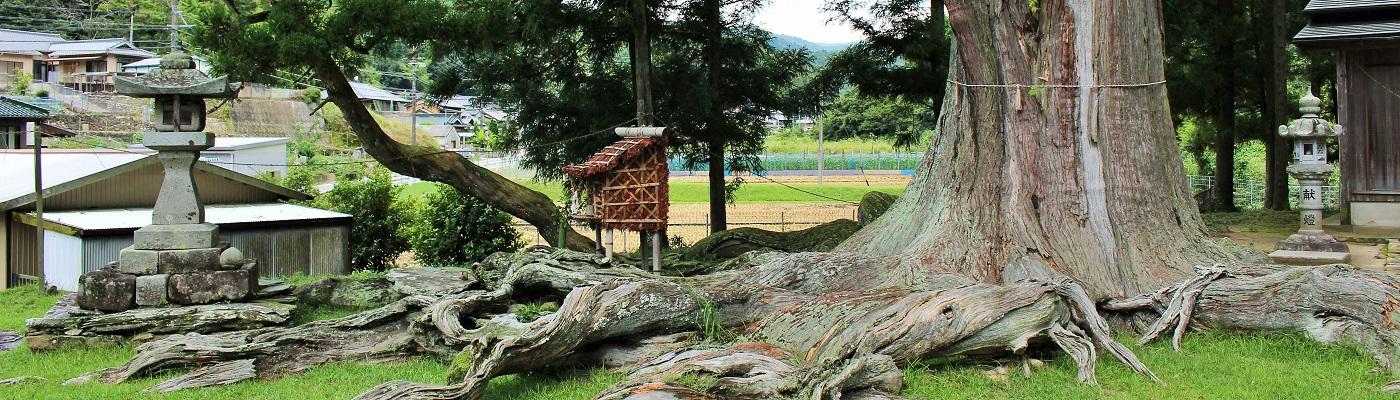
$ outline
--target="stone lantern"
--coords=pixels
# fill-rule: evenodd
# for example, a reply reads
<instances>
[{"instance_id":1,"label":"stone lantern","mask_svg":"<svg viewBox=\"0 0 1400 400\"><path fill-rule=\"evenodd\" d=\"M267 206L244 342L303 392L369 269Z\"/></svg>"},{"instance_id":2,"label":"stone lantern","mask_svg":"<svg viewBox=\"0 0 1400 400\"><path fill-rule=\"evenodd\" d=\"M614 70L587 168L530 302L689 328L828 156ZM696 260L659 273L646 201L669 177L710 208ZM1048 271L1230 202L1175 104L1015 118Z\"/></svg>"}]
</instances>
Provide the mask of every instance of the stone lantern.
<instances>
[{"instance_id":1,"label":"stone lantern","mask_svg":"<svg viewBox=\"0 0 1400 400\"><path fill-rule=\"evenodd\" d=\"M1310 92L1299 100L1302 117L1278 128L1280 136L1294 140L1294 162L1286 169L1299 183L1300 230L1278 244L1271 256L1278 262L1310 263L1345 262L1349 257L1348 247L1323 231L1321 224L1323 206L1322 199L1322 186L1335 169L1327 163L1327 139L1342 135L1342 126L1327 121L1319 117L1321 100Z\"/></svg>"},{"instance_id":2,"label":"stone lantern","mask_svg":"<svg viewBox=\"0 0 1400 400\"><path fill-rule=\"evenodd\" d=\"M117 93L128 96L154 99L156 114L155 131L144 134L143 145L154 150L163 167L164 178L153 210L152 223L135 231L133 245L121 250L116 267L87 273L80 278L79 305L84 308L112 312L144 306L191 305L243 300L257 290L257 273L255 264L244 259L238 250L229 247L218 239L218 226L206 222L204 208L197 191L192 170L200 151L214 146L213 134L203 132L206 117L205 98L233 98L241 87L237 84L229 84L227 77L212 78L195 69L194 59L178 50L163 57L158 68L141 77L116 77L113 82Z\"/></svg>"}]
</instances>

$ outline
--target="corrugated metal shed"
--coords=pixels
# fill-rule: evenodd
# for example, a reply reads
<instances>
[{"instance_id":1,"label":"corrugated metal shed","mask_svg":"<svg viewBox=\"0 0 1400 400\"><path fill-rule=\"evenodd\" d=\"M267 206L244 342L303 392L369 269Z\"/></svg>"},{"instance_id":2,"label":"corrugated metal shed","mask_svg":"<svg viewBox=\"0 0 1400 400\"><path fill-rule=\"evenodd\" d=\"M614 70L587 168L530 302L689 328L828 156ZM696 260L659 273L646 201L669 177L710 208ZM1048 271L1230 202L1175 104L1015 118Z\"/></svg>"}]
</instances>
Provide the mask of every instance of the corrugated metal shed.
<instances>
[{"instance_id":1,"label":"corrugated metal shed","mask_svg":"<svg viewBox=\"0 0 1400 400\"><path fill-rule=\"evenodd\" d=\"M206 207L209 221L220 225L220 238L258 261L260 273L265 276L300 274L344 274L349 272L348 237L352 217L345 214L296 205L275 203ZM48 283L64 290L74 291L79 274L99 269L119 257L120 250L133 244L132 231L151 221L151 209L119 209L115 210L93 210L45 213L45 273ZM11 212L7 243L11 251L6 259L18 274L36 275L34 213Z\"/></svg>"},{"instance_id":2,"label":"corrugated metal shed","mask_svg":"<svg viewBox=\"0 0 1400 400\"><path fill-rule=\"evenodd\" d=\"M150 208L154 205L164 175L159 160L149 154L109 151L55 149L43 153L45 219L57 222L46 226L48 232L81 239L81 250L64 250L82 254L76 259L55 256L45 267L63 268L62 272L50 276L75 276L72 272L94 270L117 258L117 251L131 243L130 232L150 221ZM211 221L228 229L221 237L250 254L260 254L266 264L262 273L347 273L346 240L351 219L348 215L276 202L309 199L308 195L201 161L195 165L194 177L197 189L208 210ZM28 151L0 150L0 289L19 281L20 275L36 276L39 268L35 251L34 217L31 213L33 200L33 153ZM244 242L264 247L243 247Z\"/></svg>"},{"instance_id":3,"label":"corrugated metal shed","mask_svg":"<svg viewBox=\"0 0 1400 400\"><path fill-rule=\"evenodd\" d=\"M53 210L95 208L145 207L153 205L163 174L158 160L148 154L135 154L126 152L93 150L49 150L43 154L44 187L46 207ZM280 199L309 199L308 195L217 166L199 161L195 166L195 181L201 197L207 204L268 202ZM33 202L33 153L29 151L0 150L0 201L0 211L24 207Z\"/></svg>"},{"instance_id":4,"label":"corrugated metal shed","mask_svg":"<svg viewBox=\"0 0 1400 400\"><path fill-rule=\"evenodd\" d=\"M408 103L409 100L385 90L366 83L354 82L350 82L352 88L357 97L362 100L378 100L404 103Z\"/></svg>"}]
</instances>

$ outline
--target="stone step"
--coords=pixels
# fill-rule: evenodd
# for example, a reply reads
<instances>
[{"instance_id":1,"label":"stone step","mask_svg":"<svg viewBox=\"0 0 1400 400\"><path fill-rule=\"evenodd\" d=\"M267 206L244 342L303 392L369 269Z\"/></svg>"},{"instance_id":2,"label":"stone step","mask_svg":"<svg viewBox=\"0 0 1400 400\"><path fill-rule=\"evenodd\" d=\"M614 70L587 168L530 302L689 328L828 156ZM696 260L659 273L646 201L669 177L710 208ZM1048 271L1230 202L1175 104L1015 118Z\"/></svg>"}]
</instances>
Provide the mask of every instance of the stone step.
<instances>
[{"instance_id":1,"label":"stone step","mask_svg":"<svg viewBox=\"0 0 1400 400\"><path fill-rule=\"evenodd\" d=\"M1321 265L1343 263L1349 262L1350 257L1350 253L1336 252L1305 251L1283 250L1278 250L1269 254L1270 258L1275 262L1284 264L1297 265Z\"/></svg>"}]
</instances>

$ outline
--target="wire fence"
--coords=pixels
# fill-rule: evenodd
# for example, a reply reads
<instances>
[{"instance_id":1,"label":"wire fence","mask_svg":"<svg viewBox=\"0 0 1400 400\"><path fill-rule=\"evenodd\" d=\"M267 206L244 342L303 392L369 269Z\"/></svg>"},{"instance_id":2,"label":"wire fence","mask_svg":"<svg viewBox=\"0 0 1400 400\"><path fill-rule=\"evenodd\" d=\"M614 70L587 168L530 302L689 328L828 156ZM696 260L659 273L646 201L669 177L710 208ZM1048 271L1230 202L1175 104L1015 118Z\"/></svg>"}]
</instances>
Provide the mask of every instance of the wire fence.
<instances>
[{"instance_id":1,"label":"wire fence","mask_svg":"<svg viewBox=\"0 0 1400 400\"><path fill-rule=\"evenodd\" d=\"M42 83L35 85L35 91L40 89L48 91L50 98L57 100L70 107L81 112L105 114L109 113L138 114L149 120L149 102L127 96L96 94L75 90L66 86L57 84Z\"/></svg>"},{"instance_id":2,"label":"wire fence","mask_svg":"<svg viewBox=\"0 0 1400 400\"><path fill-rule=\"evenodd\" d=\"M744 203L730 205L727 209L728 229L751 227L778 232L790 232L809 228L839 219L857 219L857 206L845 204L822 204ZM673 204L670 210L667 231L668 241L692 245L711 234L709 219L708 204ZM516 218L512 223L526 244L546 244L545 237L532 226ZM624 231L615 231L614 248L619 251L636 251L641 242L637 233ZM573 224L573 228L578 232L591 238L595 237L595 231L586 225ZM557 231L545 234L558 235Z\"/></svg>"},{"instance_id":3,"label":"wire fence","mask_svg":"<svg viewBox=\"0 0 1400 400\"><path fill-rule=\"evenodd\" d=\"M772 154L767 153L757 156L760 164L765 171L818 171L819 164L824 170L836 171L881 170L906 170L911 171L917 168L925 154L921 152L841 152L837 153L827 153L824 157L816 153ZM708 162L699 162L693 165L688 165L682 156L673 156L669 162L669 167L672 172L708 171Z\"/></svg>"},{"instance_id":4,"label":"wire fence","mask_svg":"<svg viewBox=\"0 0 1400 400\"><path fill-rule=\"evenodd\" d=\"M1266 184L1263 180L1236 179L1234 183L1234 191L1235 205L1241 209L1256 209L1263 208L1265 202ZM1211 190L1215 187L1215 180L1214 176L1190 175L1191 193L1196 194ZM1339 209L1338 198L1338 187L1334 185L1326 185L1321 188L1324 209L1335 210ZM1300 187L1295 181L1289 180L1289 199L1290 207L1297 208Z\"/></svg>"}]
</instances>

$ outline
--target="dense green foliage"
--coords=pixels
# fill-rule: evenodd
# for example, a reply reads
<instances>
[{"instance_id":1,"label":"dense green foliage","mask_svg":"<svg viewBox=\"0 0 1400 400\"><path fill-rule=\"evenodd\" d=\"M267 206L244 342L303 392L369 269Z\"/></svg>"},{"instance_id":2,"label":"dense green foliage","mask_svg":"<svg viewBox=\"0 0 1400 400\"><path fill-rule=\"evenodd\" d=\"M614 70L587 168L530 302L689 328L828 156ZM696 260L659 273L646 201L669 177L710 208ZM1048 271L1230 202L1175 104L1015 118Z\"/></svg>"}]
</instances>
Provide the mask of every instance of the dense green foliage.
<instances>
[{"instance_id":1,"label":"dense green foliage","mask_svg":"<svg viewBox=\"0 0 1400 400\"><path fill-rule=\"evenodd\" d=\"M909 102L897 97L864 96L854 90L846 93L836 99L827 109L825 115L825 137L832 140L853 139L869 139L885 137L901 138L896 142L905 146L911 146L931 134L935 128L933 119L925 117L930 111L924 106Z\"/></svg>"},{"instance_id":2,"label":"dense green foliage","mask_svg":"<svg viewBox=\"0 0 1400 400\"><path fill-rule=\"evenodd\" d=\"M1335 68L1328 56L1303 53L1289 43L1287 38L1302 28L1306 21L1301 12L1306 0L1255 1L1233 0L1210 2L1183 0L1163 0L1165 71L1172 112L1186 157L1200 174L1213 175L1226 186L1233 187L1240 174L1236 170L1240 164L1234 157L1237 153L1223 150L1256 141L1262 145L1267 159L1263 165L1269 194L1264 205L1278 209L1287 209L1287 179L1284 169L1290 157L1286 141L1275 137L1275 127L1296 116L1295 102L1311 84L1318 96L1324 99L1324 115L1332 114ZM1242 205L1220 196L1221 203L1213 207L1228 210ZM1274 17L1279 18L1281 32L1274 33ZM1229 34L1221 34L1221 26L1233 27Z\"/></svg>"},{"instance_id":3,"label":"dense green foliage","mask_svg":"<svg viewBox=\"0 0 1400 400\"><path fill-rule=\"evenodd\" d=\"M919 142L935 125L945 88L950 54L950 42L942 0L828 0L824 7L837 15L836 19L847 23L864 34L866 38L835 54L798 89L801 108L814 113L831 113L838 104L828 104L833 98L865 95L873 103L895 103L901 114L897 121L890 121L881 131L868 131L874 134L894 138L897 145L907 147Z\"/></svg>"},{"instance_id":4,"label":"dense green foliage","mask_svg":"<svg viewBox=\"0 0 1400 400\"><path fill-rule=\"evenodd\" d=\"M169 45L170 0L0 0L0 28L61 34L66 39L126 38L130 35L138 47L149 49L158 49ZM181 7L188 7L198 2L197 0L180 0Z\"/></svg>"},{"instance_id":5,"label":"dense green foliage","mask_svg":"<svg viewBox=\"0 0 1400 400\"><path fill-rule=\"evenodd\" d=\"M409 249L409 242L403 228L410 222L410 212L407 205L397 200L399 189L392 184L387 170L377 168L372 170L364 180L341 180L328 192L317 197L314 204L319 207L345 213L354 216L349 241L352 269L379 271L390 268L399 255Z\"/></svg>"},{"instance_id":6,"label":"dense green foliage","mask_svg":"<svg viewBox=\"0 0 1400 400\"><path fill-rule=\"evenodd\" d=\"M436 188L428 193L414 209L414 223L406 230L415 258L424 265L449 266L464 265L481 259L495 252L518 250L522 245L518 233L511 225L510 216L473 197L441 184L431 184Z\"/></svg>"},{"instance_id":7,"label":"dense green foliage","mask_svg":"<svg viewBox=\"0 0 1400 400\"><path fill-rule=\"evenodd\" d=\"M32 74L27 71L19 71L12 79L9 85L9 90L10 94L18 96L28 96L31 89L33 78Z\"/></svg>"},{"instance_id":8,"label":"dense green foliage","mask_svg":"<svg viewBox=\"0 0 1400 400\"><path fill-rule=\"evenodd\" d=\"M867 95L882 97L898 97L921 106L935 114L942 101L950 51L950 40L945 22L944 1L940 0L827 0L826 9L837 14L837 20L846 22L864 34L865 39L834 55L804 88L809 102L824 101L837 96L845 85L851 85ZM809 107L820 108L819 104L808 103Z\"/></svg>"}]
</instances>

